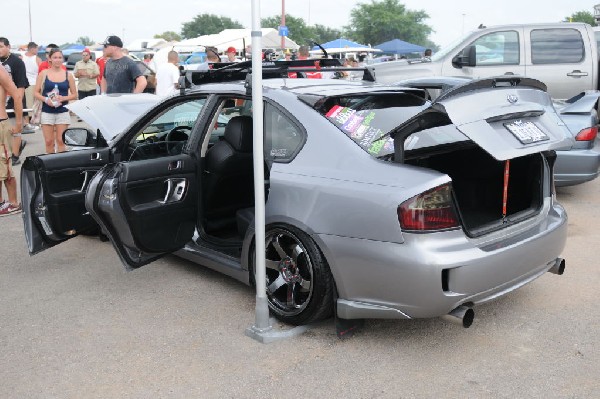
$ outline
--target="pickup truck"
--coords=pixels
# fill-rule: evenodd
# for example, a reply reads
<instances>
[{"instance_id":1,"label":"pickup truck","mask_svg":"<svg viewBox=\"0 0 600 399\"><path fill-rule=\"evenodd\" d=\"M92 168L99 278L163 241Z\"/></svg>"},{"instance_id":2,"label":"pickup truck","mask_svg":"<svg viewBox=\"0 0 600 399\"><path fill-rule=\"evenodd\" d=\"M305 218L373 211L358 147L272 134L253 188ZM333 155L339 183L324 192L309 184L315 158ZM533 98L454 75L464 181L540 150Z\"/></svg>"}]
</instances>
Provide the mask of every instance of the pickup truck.
<instances>
[{"instance_id":1,"label":"pickup truck","mask_svg":"<svg viewBox=\"0 0 600 399\"><path fill-rule=\"evenodd\" d=\"M387 62L372 65L378 82L391 83L410 78L436 76L483 78L502 75L519 75L538 79L546 84L550 95L556 99L567 99L581 92L598 89L598 49L593 29L590 25L583 23L548 23L544 24L526 24L497 26L479 29L468 34L433 55L430 60L421 60L414 62L403 60Z\"/></svg>"}]
</instances>

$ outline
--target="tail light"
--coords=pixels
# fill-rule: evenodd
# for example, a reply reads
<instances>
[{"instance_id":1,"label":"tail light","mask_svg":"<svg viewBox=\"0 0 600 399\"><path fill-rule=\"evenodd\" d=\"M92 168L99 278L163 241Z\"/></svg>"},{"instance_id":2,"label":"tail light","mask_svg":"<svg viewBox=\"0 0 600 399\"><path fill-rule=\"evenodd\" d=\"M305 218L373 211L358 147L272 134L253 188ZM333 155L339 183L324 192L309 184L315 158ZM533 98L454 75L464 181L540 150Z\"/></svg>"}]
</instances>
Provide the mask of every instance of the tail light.
<instances>
[{"instance_id":1,"label":"tail light","mask_svg":"<svg viewBox=\"0 0 600 399\"><path fill-rule=\"evenodd\" d=\"M453 206L451 184L445 184L418 195L404 202L398 206L397 211L399 222L403 230L424 231L440 230L444 229L455 228L459 226L459 222Z\"/></svg>"},{"instance_id":2,"label":"tail light","mask_svg":"<svg viewBox=\"0 0 600 399\"><path fill-rule=\"evenodd\" d=\"M591 141L596 139L598 132L598 127L596 126L592 126L594 127L590 127L583 129L576 135L575 140L578 141Z\"/></svg>"}]
</instances>

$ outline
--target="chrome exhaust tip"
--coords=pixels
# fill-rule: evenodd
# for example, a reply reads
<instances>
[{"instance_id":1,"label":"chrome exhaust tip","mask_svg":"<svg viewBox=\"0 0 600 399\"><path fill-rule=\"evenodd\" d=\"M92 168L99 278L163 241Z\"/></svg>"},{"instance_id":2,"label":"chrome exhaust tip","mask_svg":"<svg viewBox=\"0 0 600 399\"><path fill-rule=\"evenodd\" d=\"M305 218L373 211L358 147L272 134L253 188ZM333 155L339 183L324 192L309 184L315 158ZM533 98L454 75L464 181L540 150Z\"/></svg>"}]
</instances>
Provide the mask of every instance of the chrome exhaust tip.
<instances>
[{"instance_id":1,"label":"chrome exhaust tip","mask_svg":"<svg viewBox=\"0 0 600 399\"><path fill-rule=\"evenodd\" d=\"M466 306L461 305L456 308L446 315L441 316L441 318L447 321L457 324L461 325L465 328L469 328L472 324L474 319L474 310Z\"/></svg>"},{"instance_id":2,"label":"chrome exhaust tip","mask_svg":"<svg viewBox=\"0 0 600 399\"><path fill-rule=\"evenodd\" d=\"M565 260L561 258L557 258L554 262L554 264L550 267L551 268L547 271L554 274L561 275L564 273L566 265Z\"/></svg>"}]
</instances>

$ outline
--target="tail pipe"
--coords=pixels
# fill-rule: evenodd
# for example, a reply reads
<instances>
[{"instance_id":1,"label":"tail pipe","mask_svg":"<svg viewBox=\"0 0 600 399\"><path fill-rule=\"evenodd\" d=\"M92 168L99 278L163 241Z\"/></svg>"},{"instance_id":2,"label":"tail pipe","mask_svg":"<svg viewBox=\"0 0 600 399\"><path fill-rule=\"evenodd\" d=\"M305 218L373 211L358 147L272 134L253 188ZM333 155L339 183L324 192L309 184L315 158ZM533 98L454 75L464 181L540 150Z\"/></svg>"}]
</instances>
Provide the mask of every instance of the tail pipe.
<instances>
[{"instance_id":1,"label":"tail pipe","mask_svg":"<svg viewBox=\"0 0 600 399\"><path fill-rule=\"evenodd\" d=\"M463 305L456 308L446 315L441 316L441 318L447 321L457 324L461 325L465 328L469 328L472 324L474 319L474 311L473 309Z\"/></svg>"},{"instance_id":2,"label":"tail pipe","mask_svg":"<svg viewBox=\"0 0 600 399\"><path fill-rule=\"evenodd\" d=\"M557 258L554 262L554 263L550 268L548 271L554 274L561 275L564 273L566 265L565 260L561 258Z\"/></svg>"}]
</instances>

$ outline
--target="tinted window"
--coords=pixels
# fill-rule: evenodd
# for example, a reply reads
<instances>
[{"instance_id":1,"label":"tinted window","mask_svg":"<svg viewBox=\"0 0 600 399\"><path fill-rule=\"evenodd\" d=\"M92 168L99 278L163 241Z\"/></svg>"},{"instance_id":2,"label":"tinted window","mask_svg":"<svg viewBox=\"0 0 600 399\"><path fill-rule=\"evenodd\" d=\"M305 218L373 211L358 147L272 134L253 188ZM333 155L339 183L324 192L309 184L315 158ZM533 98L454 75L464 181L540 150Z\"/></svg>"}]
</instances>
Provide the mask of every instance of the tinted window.
<instances>
[{"instance_id":1,"label":"tinted window","mask_svg":"<svg viewBox=\"0 0 600 399\"><path fill-rule=\"evenodd\" d=\"M290 162L298 152L304 143L305 137L303 130L297 124L281 111L274 106L267 103L265 107L265 158L278 162Z\"/></svg>"},{"instance_id":2,"label":"tinted window","mask_svg":"<svg viewBox=\"0 0 600 399\"><path fill-rule=\"evenodd\" d=\"M411 93L386 93L382 94L374 94L346 97L331 97L321 101L315 108L331 122L366 151L375 156L380 156L393 153L393 140L385 135L389 132L424 109L429 103L423 98Z\"/></svg>"},{"instance_id":3,"label":"tinted window","mask_svg":"<svg viewBox=\"0 0 600 399\"><path fill-rule=\"evenodd\" d=\"M563 29L540 29L531 31L531 56L533 64L548 64L577 63L583 60L584 56L584 44L580 32L574 29Z\"/></svg>"},{"instance_id":4,"label":"tinted window","mask_svg":"<svg viewBox=\"0 0 600 399\"><path fill-rule=\"evenodd\" d=\"M471 44L476 46L476 63L478 66L482 65L517 65L520 63L519 40L519 34L515 31L504 31L500 32L495 32L482 36Z\"/></svg>"}]
</instances>

